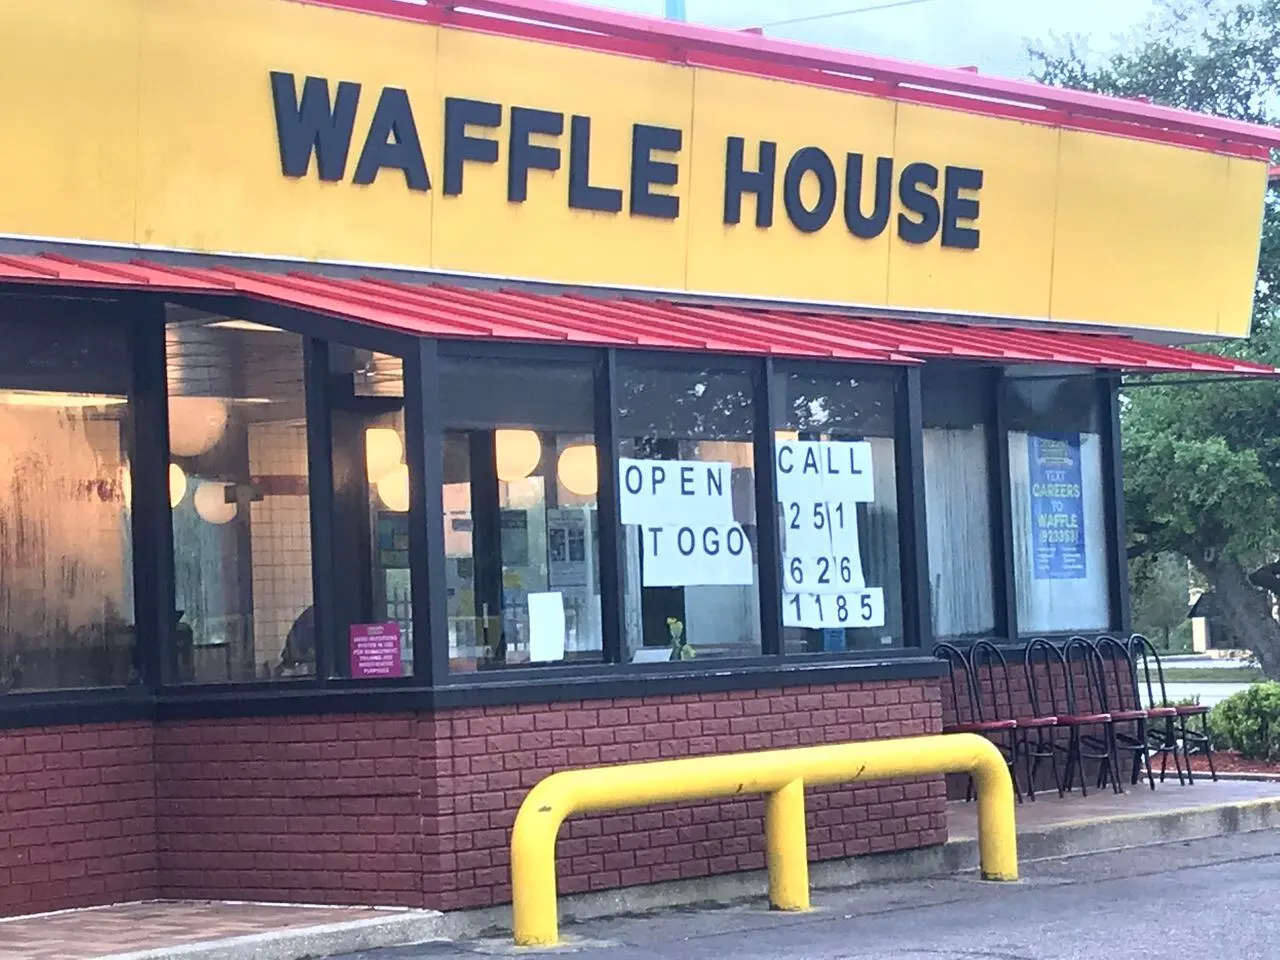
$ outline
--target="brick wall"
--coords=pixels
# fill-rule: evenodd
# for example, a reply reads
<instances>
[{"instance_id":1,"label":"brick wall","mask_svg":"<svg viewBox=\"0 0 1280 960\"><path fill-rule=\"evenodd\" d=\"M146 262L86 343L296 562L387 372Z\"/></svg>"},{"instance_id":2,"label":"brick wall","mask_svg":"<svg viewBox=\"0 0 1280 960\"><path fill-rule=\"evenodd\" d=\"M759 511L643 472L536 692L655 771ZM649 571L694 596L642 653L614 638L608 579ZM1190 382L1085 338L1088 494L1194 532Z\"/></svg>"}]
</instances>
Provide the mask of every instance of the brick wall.
<instances>
[{"instance_id":1,"label":"brick wall","mask_svg":"<svg viewBox=\"0 0 1280 960\"><path fill-rule=\"evenodd\" d=\"M935 732L941 727L940 690L933 681L841 685L837 686L462 710L436 717L424 769L428 770L424 862L424 902L439 909L459 909L509 901L509 830L526 790L549 772L568 767L693 756L719 752L786 747ZM558 871L562 893L763 868L763 801L752 799L629 811L570 820L561 834ZM808 791L807 804L811 859L827 859L930 845L945 842L945 802L942 777L916 781Z\"/></svg>"},{"instance_id":2,"label":"brick wall","mask_svg":"<svg viewBox=\"0 0 1280 960\"><path fill-rule=\"evenodd\" d=\"M157 822L161 894L166 897L225 898L321 903L373 903L381 905L422 906L420 727L428 722L411 715L295 717L252 720L213 720L158 724L156 736Z\"/></svg>"},{"instance_id":3,"label":"brick wall","mask_svg":"<svg viewBox=\"0 0 1280 960\"><path fill-rule=\"evenodd\" d=\"M5 780L0 789L6 821L0 828L0 913L13 914L156 896L463 908L509 901L509 831L527 789L555 769L937 732L944 713L938 681L904 681L459 710L388 716L306 716L249 720L207 720L17 731L0 734ZM762 799L746 799L577 818L566 825L559 845L561 890L567 893L764 867ZM946 835L944 785L941 777L808 791L810 858L828 859L942 843Z\"/></svg>"},{"instance_id":4,"label":"brick wall","mask_svg":"<svg viewBox=\"0 0 1280 960\"><path fill-rule=\"evenodd\" d=\"M0 795L0 915L10 915L155 897L157 887L156 806L152 761L153 733L149 722L0 731L0 759L4 774Z\"/></svg>"}]
</instances>

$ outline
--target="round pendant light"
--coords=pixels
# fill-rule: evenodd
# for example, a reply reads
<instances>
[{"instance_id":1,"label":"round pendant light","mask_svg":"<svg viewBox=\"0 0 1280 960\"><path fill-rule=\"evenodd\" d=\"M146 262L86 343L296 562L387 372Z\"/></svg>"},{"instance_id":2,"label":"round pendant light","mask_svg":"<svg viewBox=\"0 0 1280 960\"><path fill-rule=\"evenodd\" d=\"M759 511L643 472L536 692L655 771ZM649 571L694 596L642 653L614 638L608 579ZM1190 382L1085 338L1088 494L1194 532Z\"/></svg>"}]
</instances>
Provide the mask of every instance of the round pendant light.
<instances>
[{"instance_id":1,"label":"round pendant light","mask_svg":"<svg viewBox=\"0 0 1280 960\"><path fill-rule=\"evenodd\" d=\"M403 443L396 429L385 427L374 427L365 431L367 477L370 482L376 482L395 468L402 460L404 451Z\"/></svg>"},{"instance_id":2,"label":"round pendant light","mask_svg":"<svg viewBox=\"0 0 1280 960\"><path fill-rule=\"evenodd\" d=\"M500 480L509 482L519 480L529 476L537 467L541 457L541 441L536 432L524 429L500 429L495 431L495 448L497 473Z\"/></svg>"},{"instance_id":3,"label":"round pendant light","mask_svg":"<svg viewBox=\"0 0 1280 960\"><path fill-rule=\"evenodd\" d=\"M181 457L193 457L206 453L215 446L222 437L228 418L227 404L222 400L212 397L178 397L169 398L169 440L171 453Z\"/></svg>"},{"instance_id":4,"label":"round pendant light","mask_svg":"<svg viewBox=\"0 0 1280 960\"><path fill-rule=\"evenodd\" d=\"M176 508L182 501L185 496L187 488L187 476L180 466L170 462L168 473L169 493L171 508Z\"/></svg>"},{"instance_id":5,"label":"round pendant light","mask_svg":"<svg viewBox=\"0 0 1280 960\"><path fill-rule=\"evenodd\" d=\"M193 503L199 516L208 523L216 525L226 524L236 517L239 505L235 502L227 502L226 495L229 485L221 482L201 482L193 493Z\"/></svg>"},{"instance_id":6,"label":"round pendant light","mask_svg":"<svg viewBox=\"0 0 1280 960\"><path fill-rule=\"evenodd\" d=\"M598 467L596 450L593 445L581 444L567 447L561 452L558 462L558 476L561 484L570 492L579 496L589 497L598 494Z\"/></svg>"},{"instance_id":7,"label":"round pendant light","mask_svg":"<svg viewBox=\"0 0 1280 960\"><path fill-rule=\"evenodd\" d=\"M409 482L409 471L406 464L401 463L394 466L391 470L380 477L375 484L379 498L388 510L400 513L407 512L409 508L410 493Z\"/></svg>"}]
</instances>

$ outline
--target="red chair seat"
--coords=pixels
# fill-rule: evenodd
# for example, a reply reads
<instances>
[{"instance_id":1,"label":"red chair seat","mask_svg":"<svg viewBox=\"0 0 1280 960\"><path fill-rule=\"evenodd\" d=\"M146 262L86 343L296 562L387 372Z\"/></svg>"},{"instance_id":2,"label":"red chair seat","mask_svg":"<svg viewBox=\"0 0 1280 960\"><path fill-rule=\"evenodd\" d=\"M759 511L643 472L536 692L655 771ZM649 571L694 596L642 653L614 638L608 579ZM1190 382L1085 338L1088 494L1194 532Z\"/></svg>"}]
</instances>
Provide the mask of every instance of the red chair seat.
<instances>
[{"instance_id":1,"label":"red chair seat","mask_svg":"<svg viewBox=\"0 0 1280 960\"><path fill-rule=\"evenodd\" d=\"M1042 716L1044 717L1020 718L1016 719L1016 723L1019 728L1036 729L1057 726L1059 718L1055 716Z\"/></svg>"},{"instance_id":2,"label":"red chair seat","mask_svg":"<svg viewBox=\"0 0 1280 960\"><path fill-rule=\"evenodd\" d=\"M1115 711L1111 713L1111 719L1115 721L1129 721L1141 719L1145 719L1148 715L1146 710L1140 709L1134 710Z\"/></svg>"},{"instance_id":3,"label":"red chair seat","mask_svg":"<svg viewBox=\"0 0 1280 960\"><path fill-rule=\"evenodd\" d=\"M1148 717L1153 718L1163 718L1176 716L1178 712L1176 708L1172 707L1156 707L1151 708L1146 711Z\"/></svg>"},{"instance_id":4,"label":"red chair seat","mask_svg":"<svg viewBox=\"0 0 1280 960\"><path fill-rule=\"evenodd\" d=\"M964 732L977 733L1016 729L1018 725L1017 720L993 720L991 721L977 721L957 724L944 727L943 733L960 733Z\"/></svg>"},{"instance_id":5,"label":"red chair seat","mask_svg":"<svg viewBox=\"0 0 1280 960\"><path fill-rule=\"evenodd\" d=\"M1187 716L1205 714L1211 710L1208 706L1200 705L1185 705L1176 707L1177 716Z\"/></svg>"},{"instance_id":6,"label":"red chair seat","mask_svg":"<svg viewBox=\"0 0 1280 960\"><path fill-rule=\"evenodd\" d=\"M1060 725L1073 726L1103 723L1110 722L1112 718L1110 714L1106 713L1091 714L1066 716L1060 716L1057 718Z\"/></svg>"}]
</instances>

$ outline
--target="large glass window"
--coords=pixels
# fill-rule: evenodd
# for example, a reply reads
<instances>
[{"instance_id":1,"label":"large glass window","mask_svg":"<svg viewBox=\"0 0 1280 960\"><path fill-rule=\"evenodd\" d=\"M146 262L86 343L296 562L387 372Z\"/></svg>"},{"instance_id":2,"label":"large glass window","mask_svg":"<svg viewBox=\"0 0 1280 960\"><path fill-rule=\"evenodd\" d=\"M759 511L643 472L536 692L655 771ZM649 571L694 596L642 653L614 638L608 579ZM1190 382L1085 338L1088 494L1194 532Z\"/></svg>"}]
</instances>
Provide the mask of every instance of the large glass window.
<instances>
[{"instance_id":1,"label":"large glass window","mask_svg":"<svg viewBox=\"0 0 1280 960\"><path fill-rule=\"evenodd\" d=\"M996 626L995 609L988 437L986 424L988 404L987 383L979 374L963 378L931 373L927 368L922 379L923 429L923 457L927 522L927 542L934 635L943 639L990 634Z\"/></svg>"},{"instance_id":2,"label":"large glass window","mask_svg":"<svg viewBox=\"0 0 1280 960\"><path fill-rule=\"evenodd\" d=\"M621 518L624 532L623 608L627 659L639 661L730 655L759 655L761 648L753 447L754 393L751 375L740 370L632 365L620 367L617 395L619 428Z\"/></svg>"},{"instance_id":3,"label":"large glass window","mask_svg":"<svg viewBox=\"0 0 1280 960\"><path fill-rule=\"evenodd\" d=\"M0 498L0 692L117 686L137 681L131 537L128 377L131 366L127 334L89 308L77 309L73 302L0 300Z\"/></svg>"},{"instance_id":4,"label":"large glass window","mask_svg":"<svg viewBox=\"0 0 1280 960\"><path fill-rule=\"evenodd\" d=\"M1051 378L1031 373L1009 379L1009 453L1018 621L1021 634L1040 634L1105 630L1110 624L1109 575L1100 402L1097 384L1090 378Z\"/></svg>"},{"instance_id":5,"label":"large glass window","mask_svg":"<svg viewBox=\"0 0 1280 960\"><path fill-rule=\"evenodd\" d=\"M171 308L166 334L169 401L170 499L172 504L177 615L177 674L179 681L208 683L311 676L315 670L315 625L312 604L311 535L302 337L254 323Z\"/></svg>"},{"instance_id":6,"label":"large glass window","mask_svg":"<svg viewBox=\"0 0 1280 960\"><path fill-rule=\"evenodd\" d=\"M901 577L895 448L895 390L889 378L793 372L778 374L774 416L782 551L784 638L788 653L899 648L903 643Z\"/></svg>"},{"instance_id":7,"label":"large glass window","mask_svg":"<svg viewBox=\"0 0 1280 960\"><path fill-rule=\"evenodd\" d=\"M410 676L413 671L413 629L409 551L409 471L405 451L404 383L402 358L330 343L328 393L333 451L335 556L344 559L335 572L331 612L337 626L340 655L333 662L336 676L364 679Z\"/></svg>"},{"instance_id":8,"label":"large glass window","mask_svg":"<svg viewBox=\"0 0 1280 960\"><path fill-rule=\"evenodd\" d=\"M598 473L594 435L594 379L591 365L445 358L441 362L441 398L444 416L443 486L449 653L452 670L461 670L568 661L600 662L602 653L597 507Z\"/></svg>"}]
</instances>

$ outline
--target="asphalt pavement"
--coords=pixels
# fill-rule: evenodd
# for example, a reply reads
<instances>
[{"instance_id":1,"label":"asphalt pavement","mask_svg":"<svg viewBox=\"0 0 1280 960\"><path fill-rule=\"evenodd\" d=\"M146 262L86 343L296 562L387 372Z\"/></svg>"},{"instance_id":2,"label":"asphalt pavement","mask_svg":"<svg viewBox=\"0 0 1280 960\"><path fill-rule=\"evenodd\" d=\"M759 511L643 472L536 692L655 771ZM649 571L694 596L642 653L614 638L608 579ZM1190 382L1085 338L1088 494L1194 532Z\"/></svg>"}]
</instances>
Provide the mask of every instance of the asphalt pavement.
<instances>
[{"instance_id":1,"label":"asphalt pavement","mask_svg":"<svg viewBox=\"0 0 1280 960\"><path fill-rule=\"evenodd\" d=\"M562 923L563 945L550 955L567 954L587 960L725 960L773 960L1084 960L1145 960L1152 957L1230 957L1234 960L1280 957L1280 830L1224 837L1025 864L1017 884L995 884L959 877L814 892L815 911L805 914L773 914L758 903L688 909L581 923ZM436 960L500 955L542 956L542 951L517 950L496 930L491 939L380 950L349 956L345 960Z\"/></svg>"}]
</instances>

